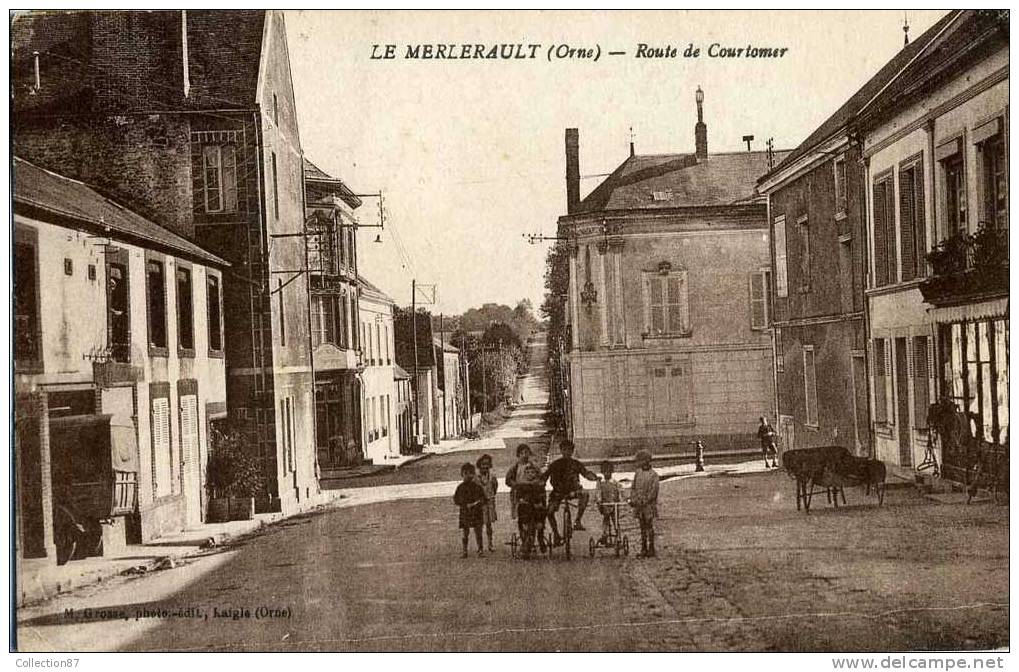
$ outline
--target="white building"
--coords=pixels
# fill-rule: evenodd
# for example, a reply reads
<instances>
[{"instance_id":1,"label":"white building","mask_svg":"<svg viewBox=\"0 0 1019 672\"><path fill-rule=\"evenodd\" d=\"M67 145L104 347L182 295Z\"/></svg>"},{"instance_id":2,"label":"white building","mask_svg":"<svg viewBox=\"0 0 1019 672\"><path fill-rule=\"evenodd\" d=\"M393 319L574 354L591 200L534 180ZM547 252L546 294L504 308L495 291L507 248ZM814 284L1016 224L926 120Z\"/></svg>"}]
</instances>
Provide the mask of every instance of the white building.
<instances>
[{"instance_id":1,"label":"white building","mask_svg":"<svg viewBox=\"0 0 1019 672\"><path fill-rule=\"evenodd\" d=\"M375 463L398 457L400 453L400 438L395 429L398 404L395 377L395 352L393 322L393 300L378 288L364 278L358 276L359 291L358 306L361 335L363 370L360 375L362 383L363 444L365 448L365 457Z\"/></svg>"}]
</instances>

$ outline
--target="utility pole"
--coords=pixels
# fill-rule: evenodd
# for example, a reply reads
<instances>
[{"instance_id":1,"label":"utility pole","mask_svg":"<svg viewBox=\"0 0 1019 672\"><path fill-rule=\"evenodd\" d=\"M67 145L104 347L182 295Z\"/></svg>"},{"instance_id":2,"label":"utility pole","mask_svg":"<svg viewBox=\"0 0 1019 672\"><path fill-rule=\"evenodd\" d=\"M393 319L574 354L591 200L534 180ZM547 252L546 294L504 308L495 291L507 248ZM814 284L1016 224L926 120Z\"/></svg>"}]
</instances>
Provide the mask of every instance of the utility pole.
<instances>
[{"instance_id":1,"label":"utility pole","mask_svg":"<svg viewBox=\"0 0 1019 672\"><path fill-rule=\"evenodd\" d=\"M417 443L419 434L418 401L418 370L419 366L418 351L417 321L416 308L416 279L412 279L412 309L411 313L412 325L412 332L414 359L414 372L412 376L413 408L413 423L414 439Z\"/></svg>"},{"instance_id":2,"label":"utility pole","mask_svg":"<svg viewBox=\"0 0 1019 672\"><path fill-rule=\"evenodd\" d=\"M444 388L443 393L443 438L447 438L449 435L447 423L447 405L449 402L449 391L450 383L445 365L444 334L443 314L440 312L440 354L443 377Z\"/></svg>"}]
</instances>

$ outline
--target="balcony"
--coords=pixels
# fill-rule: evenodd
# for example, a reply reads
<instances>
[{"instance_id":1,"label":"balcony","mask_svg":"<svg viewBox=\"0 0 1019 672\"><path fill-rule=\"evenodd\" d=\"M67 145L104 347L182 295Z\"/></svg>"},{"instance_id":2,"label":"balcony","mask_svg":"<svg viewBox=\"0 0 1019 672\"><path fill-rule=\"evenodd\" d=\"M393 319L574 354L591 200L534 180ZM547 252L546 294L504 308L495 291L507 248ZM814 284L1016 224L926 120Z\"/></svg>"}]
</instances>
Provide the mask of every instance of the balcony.
<instances>
[{"instance_id":1,"label":"balcony","mask_svg":"<svg viewBox=\"0 0 1019 672\"><path fill-rule=\"evenodd\" d=\"M961 304L1001 296L1008 296L1008 229L999 229L982 222L978 231L972 234L956 233L937 244L926 257L932 268L933 275L919 286L924 301L937 307Z\"/></svg>"}]
</instances>

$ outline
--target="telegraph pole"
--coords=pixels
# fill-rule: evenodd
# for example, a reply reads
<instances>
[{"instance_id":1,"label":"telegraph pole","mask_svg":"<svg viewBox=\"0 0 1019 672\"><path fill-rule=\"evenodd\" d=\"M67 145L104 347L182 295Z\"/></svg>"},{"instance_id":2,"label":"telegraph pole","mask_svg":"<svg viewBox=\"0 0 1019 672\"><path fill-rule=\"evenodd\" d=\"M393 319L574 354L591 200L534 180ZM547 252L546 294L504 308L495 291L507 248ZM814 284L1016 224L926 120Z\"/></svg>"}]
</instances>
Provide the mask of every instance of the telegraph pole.
<instances>
[{"instance_id":1,"label":"telegraph pole","mask_svg":"<svg viewBox=\"0 0 1019 672\"><path fill-rule=\"evenodd\" d=\"M412 309L411 313L412 323L412 332L414 359L414 372L412 377L413 397L413 418L414 436L416 443L418 440L419 433L418 400L418 380L419 370L417 325L416 304L416 279L412 279Z\"/></svg>"}]
</instances>

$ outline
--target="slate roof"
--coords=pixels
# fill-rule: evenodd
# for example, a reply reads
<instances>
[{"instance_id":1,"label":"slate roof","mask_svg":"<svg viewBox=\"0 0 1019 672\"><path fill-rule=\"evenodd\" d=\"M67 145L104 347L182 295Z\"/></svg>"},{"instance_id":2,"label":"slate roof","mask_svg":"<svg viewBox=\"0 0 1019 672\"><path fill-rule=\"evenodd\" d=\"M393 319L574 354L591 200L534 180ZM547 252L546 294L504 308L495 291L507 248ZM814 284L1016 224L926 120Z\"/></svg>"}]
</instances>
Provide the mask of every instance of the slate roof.
<instances>
[{"instance_id":1,"label":"slate roof","mask_svg":"<svg viewBox=\"0 0 1019 672\"><path fill-rule=\"evenodd\" d=\"M14 173L13 200L17 211L19 205L33 207L54 215L71 218L101 230L109 230L114 237L120 236L145 243L149 246L199 261L219 266L229 266L227 262L180 236L103 196L83 183L43 169L16 156L13 161Z\"/></svg>"},{"instance_id":2,"label":"slate roof","mask_svg":"<svg viewBox=\"0 0 1019 672\"><path fill-rule=\"evenodd\" d=\"M79 111L123 112L149 110L254 108L255 104L266 10L187 11L187 25L190 91L184 98L180 11L70 10L38 10L14 14L11 26L12 86L15 112L75 109ZM42 89L29 95L34 79L33 51L39 51Z\"/></svg>"},{"instance_id":3,"label":"slate roof","mask_svg":"<svg viewBox=\"0 0 1019 672\"><path fill-rule=\"evenodd\" d=\"M767 153L762 151L709 154L706 159L698 161L694 154L637 155L628 157L617 169L582 200L578 207L578 213L614 210L717 206L731 205L754 197L757 179L768 170ZM787 153L776 151L775 162L781 161ZM664 197L656 200L655 192Z\"/></svg>"},{"instance_id":4,"label":"slate roof","mask_svg":"<svg viewBox=\"0 0 1019 672\"><path fill-rule=\"evenodd\" d=\"M434 345L438 347L442 347L444 352L453 353L459 353L459 349L454 346L448 341L443 342L441 338L433 336L433 341Z\"/></svg>"},{"instance_id":5,"label":"slate roof","mask_svg":"<svg viewBox=\"0 0 1019 672\"><path fill-rule=\"evenodd\" d=\"M929 44L946 25L959 15L959 9L950 12L926 31L903 48L837 110L815 130L781 162L771 171L761 177L763 180L779 172L845 127L854 116L864 106L899 74L909 61Z\"/></svg>"}]
</instances>

